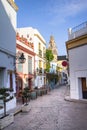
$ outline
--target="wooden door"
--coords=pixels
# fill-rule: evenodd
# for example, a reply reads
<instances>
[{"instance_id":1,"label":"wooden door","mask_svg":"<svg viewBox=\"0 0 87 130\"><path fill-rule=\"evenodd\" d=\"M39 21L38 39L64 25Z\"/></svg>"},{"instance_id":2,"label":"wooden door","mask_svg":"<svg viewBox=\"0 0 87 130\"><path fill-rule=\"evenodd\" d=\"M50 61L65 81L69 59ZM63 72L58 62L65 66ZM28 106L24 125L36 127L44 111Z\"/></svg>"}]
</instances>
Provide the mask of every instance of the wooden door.
<instances>
[{"instance_id":1,"label":"wooden door","mask_svg":"<svg viewBox=\"0 0 87 130\"><path fill-rule=\"evenodd\" d=\"M86 78L81 78L82 84L82 90L83 98L87 99L87 89L86 82Z\"/></svg>"},{"instance_id":2,"label":"wooden door","mask_svg":"<svg viewBox=\"0 0 87 130\"><path fill-rule=\"evenodd\" d=\"M21 97L23 87L22 84L22 79L20 78L18 78L17 83L17 91L16 89L17 93L17 96L20 97Z\"/></svg>"}]
</instances>

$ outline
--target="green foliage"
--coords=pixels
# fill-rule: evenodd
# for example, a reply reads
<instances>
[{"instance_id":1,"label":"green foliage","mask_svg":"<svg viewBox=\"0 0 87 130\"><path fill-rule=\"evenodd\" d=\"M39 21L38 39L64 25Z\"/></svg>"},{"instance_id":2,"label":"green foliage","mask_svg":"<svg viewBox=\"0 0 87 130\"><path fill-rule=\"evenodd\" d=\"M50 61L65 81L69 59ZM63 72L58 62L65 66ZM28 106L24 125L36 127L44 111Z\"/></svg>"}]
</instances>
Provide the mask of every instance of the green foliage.
<instances>
[{"instance_id":1,"label":"green foliage","mask_svg":"<svg viewBox=\"0 0 87 130\"><path fill-rule=\"evenodd\" d=\"M4 100L6 103L6 100L7 102L6 97L10 96L10 93L8 93L14 91L12 89L3 87L4 88L0 88L0 99Z\"/></svg>"},{"instance_id":2,"label":"green foliage","mask_svg":"<svg viewBox=\"0 0 87 130\"><path fill-rule=\"evenodd\" d=\"M4 116L6 116L6 102L12 99L14 97L10 97L10 93L8 93L14 91L12 89L3 87L4 88L0 88L0 100L3 100L4 106ZM10 99L7 98L8 96L9 98Z\"/></svg>"},{"instance_id":3,"label":"green foliage","mask_svg":"<svg viewBox=\"0 0 87 130\"><path fill-rule=\"evenodd\" d=\"M50 67L50 63L48 61L46 64L46 72L49 72Z\"/></svg>"},{"instance_id":4,"label":"green foliage","mask_svg":"<svg viewBox=\"0 0 87 130\"><path fill-rule=\"evenodd\" d=\"M46 58L47 62L51 62L54 58L52 51L53 50L46 49Z\"/></svg>"},{"instance_id":5,"label":"green foliage","mask_svg":"<svg viewBox=\"0 0 87 130\"><path fill-rule=\"evenodd\" d=\"M56 83L57 83L59 79L58 74L55 74L47 73L46 77L49 83L55 79Z\"/></svg>"},{"instance_id":6,"label":"green foliage","mask_svg":"<svg viewBox=\"0 0 87 130\"><path fill-rule=\"evenodd\" d=\"M22 93L22 96L25 100L26 98L26 106L27 104L27 100L30 96L30 92L29 94L30 90L29 92L29 87L25 87Z\"/></svg>"},{"instance_id":7,"label":"green foliage","mask_svg":"<svg viewBox=\"0 0 87 130\"><path fill-rule=\"evenodd\" d=\"M46 49L46 71L49 72L50 67L50 63L54 58L52 51L53 50Z\"/></svg>"}]
</instances>

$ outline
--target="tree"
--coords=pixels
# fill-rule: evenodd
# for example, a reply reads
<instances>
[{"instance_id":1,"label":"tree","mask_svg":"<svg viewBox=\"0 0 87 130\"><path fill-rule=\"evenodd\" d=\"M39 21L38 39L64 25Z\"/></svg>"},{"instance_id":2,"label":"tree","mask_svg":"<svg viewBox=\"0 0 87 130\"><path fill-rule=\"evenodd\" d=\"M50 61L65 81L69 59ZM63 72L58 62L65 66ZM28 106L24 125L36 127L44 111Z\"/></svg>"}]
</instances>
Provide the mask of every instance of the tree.
<instances>
[{"instance_id":1,"label":"tree","mask_svg":"<svg viewBox=\"0 0 87 130\"><path fill-rule=\"evenodd\" d=\"M28 98L30 98L29 88L27 87L25 87L22 93L22 98L25 99L26 103L26 104L24 105L28 105L27 102L28 102Z\"/></svg>"},{"instance_id":2,"label":"tree","mask_svg":"<svg viewBox=\"0 0 87 130\"><path fill-rule=\"evenodd\" d=\"M52 51L53 50L46 49L46 58L47 62L51 62L54 58Z\"/></svg>"},{"instance_id":3,"label":"tree","mask_svg":"<svg viewBox=\"0 0 87 130\"><path fill-rule=\"evenodd\" d=\"M47 49L46 50L46 71L49 72L50 67L50 63L54 58L52 51L53 50Z\"/></svg>"},{"instance_id":4,"label":"tree","mask_svg":"<svg viewBox=\"0 0 87 130\"><path fill-rule=\"evenodd\" d=\"M4 118L7 114L6 113L6 102L7 102L13 98L13 96L10 96L10 92L14 91L12 89L3 87L4 88L0 88L0 100L3 100L4 108Z\"/></svg>"}]
</instances>

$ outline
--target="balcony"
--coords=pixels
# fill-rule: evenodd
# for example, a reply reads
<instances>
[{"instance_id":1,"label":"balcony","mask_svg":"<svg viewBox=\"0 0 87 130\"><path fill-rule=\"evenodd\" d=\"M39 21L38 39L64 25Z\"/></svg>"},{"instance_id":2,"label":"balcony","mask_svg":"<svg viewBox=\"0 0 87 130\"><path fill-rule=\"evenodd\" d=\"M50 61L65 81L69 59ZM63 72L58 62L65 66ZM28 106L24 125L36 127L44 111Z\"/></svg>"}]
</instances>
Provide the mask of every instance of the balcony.
<instances>
[{"instance_id":1,"label":"balcony","mask_svg":"<svg viewBox=\"0 0 87 130\"><path fill-rule=\"evenodd\" d=\"M76 38L85 34L87 34L87 21L73 28L69 28L68 31L68 40L72 40L72 39Z\"/></svg>"},{"instance_id":2,"label":"balcony","mask_svg":"<svg viewBox=\"0 0 87 130\"><path fill-rule=\"evenodd\" d=\"M39 50L39 56L42 57L42 50Z\"/></svg>"},{"instance_id":3,"label":"balcony","mask_svg":"<svg viewBox=\"0 0 87 130\"><path fill-rule=\"evenodd\" d=\"M37 68L36 71L37 74L44 74L45 73L45 69L39 68Z\"/></svg>"}]
</instances>

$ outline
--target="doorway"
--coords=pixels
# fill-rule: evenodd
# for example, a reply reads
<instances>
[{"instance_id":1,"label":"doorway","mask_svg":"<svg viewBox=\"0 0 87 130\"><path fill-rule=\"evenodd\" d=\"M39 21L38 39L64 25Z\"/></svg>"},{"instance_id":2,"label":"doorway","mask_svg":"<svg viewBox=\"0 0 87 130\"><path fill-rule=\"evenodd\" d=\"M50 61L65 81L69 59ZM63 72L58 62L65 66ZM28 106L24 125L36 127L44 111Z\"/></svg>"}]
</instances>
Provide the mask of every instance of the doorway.
<instances>
[{"instance_id":1,"label":"doorway","mask_svg":"<svg viewBox=\"0 0 87 130\"><path fill-rule=\"evenodd\" d=\"M28 81L29 90L33 89L32 88L32 78L29 78Z\"/></svg>"},{"instance_id":2,"label":"doorway","mask_svg":"<svg viewBox=\"0 0 87 130\"><path fill-rule=\"evenodd\" d=\"M87 78L86 77L82 77L84 78L81 78L82 86L82 91L83 99L87 99Z\"/></svg>"},{"instance_id":3,"label":"doorway","mask_svg":"<svg viewBox=\"0 0 87 130\"><path fill-rule=\"evenodd\" d=\"M5 78L4 74L5 68L1 68L0 66L0 87L3 87L4 85L4 76Z\"/></svg>"},{"instance_id":4,"label":"doorway","mask_svg":"<svg viewBox=\"0 0 87 130\"><path fill-rule=\"evenodd\" d=\"M23 86L22 79L20 78L18 78L17 83L16 91L17 93L17 97L21 97L23 87L21 86Z\"/></svg>"}]
</instances>

